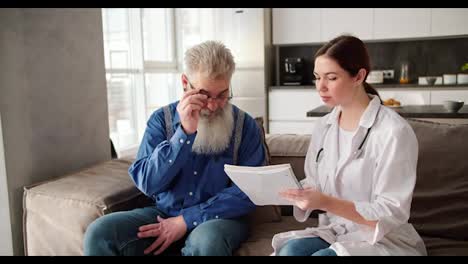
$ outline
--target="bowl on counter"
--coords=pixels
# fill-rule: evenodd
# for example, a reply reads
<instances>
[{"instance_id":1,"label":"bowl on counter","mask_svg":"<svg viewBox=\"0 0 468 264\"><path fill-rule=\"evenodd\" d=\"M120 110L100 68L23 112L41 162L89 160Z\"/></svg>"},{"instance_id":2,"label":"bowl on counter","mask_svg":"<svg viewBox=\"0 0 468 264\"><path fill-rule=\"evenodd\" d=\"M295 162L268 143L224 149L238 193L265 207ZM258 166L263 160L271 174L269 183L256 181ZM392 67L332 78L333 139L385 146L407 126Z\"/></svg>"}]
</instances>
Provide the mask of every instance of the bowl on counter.
<instances>
[{"instance_id":1,"label":"bowl on counter","mask_svg":"<svg viewBox=\"0 0 468 264\"><path fill-rule=\"evenodd\" d=\"M463 101L458 101L448 100L443 102L444 107L450 112L456 113L457 112L463 107L464 103Z\"/></svg>"},{"instance_id":2,"label":"bowl on counter","mask_svg":"<svg viewBox=\"0 0 468 264\"><path fill-rule=\"evenodd\" d=\"M443 83L443 77L441 76L421 76L419 77L418 78L418 85L442 85ZM430 84L432 83L429 83L428 79L432 82L432 79L435 79L434 83Z\"/></svg>"},{"instance_id":3,"label":"bowl on counter","mask_svg":"<svg viewBox=\"0 0 468 264\"><path fill-rule=\"evenodd\" d=\"M427 76L426 79L427 84L430 85L434 85L436 83L437 79L437 77L433 76Z\"/></svg>"}]
</instances>

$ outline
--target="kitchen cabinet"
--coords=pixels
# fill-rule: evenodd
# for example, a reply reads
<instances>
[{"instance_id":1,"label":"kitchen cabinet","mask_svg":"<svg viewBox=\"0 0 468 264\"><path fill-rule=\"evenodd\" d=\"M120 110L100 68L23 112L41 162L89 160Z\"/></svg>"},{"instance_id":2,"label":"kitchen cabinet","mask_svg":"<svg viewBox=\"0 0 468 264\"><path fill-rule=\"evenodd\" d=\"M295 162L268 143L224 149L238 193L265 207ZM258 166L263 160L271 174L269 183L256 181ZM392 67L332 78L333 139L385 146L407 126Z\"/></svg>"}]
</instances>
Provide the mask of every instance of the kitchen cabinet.
<instances>
[{"instance_id":1,"label":"kitchen cabinet","mask_svg":"<svg viewBox=\"0 0 468 264\"><path fill-rule=\"evenodd\" d=\"M401 102L402 105L421 105L430 104L430 97L431 99L430 91L419 90L415 91L403 91L405 90L389 91L388 89L384 90L379 90L378 88L378 91L382 100L386 100L392 98L397 100Z\"/></svg>"},{"instance_id":2,"label":"kitchen cabinet","mask_svg":"<svg viewBox=\"0 0 468 264\"><path fill-rule=\"evenodd\" d=\"M273 8L273 44L297 44L325 42L342 33L349 33L365 40L378 40L409 39L429 37L458 36L468 34L466 19L468 15L468 8L355 8L351 9L343 8L310 8L306 9L288 8Z\"/></svg>"},{"instance_id":3,"label":"kitchen cabinet","mask_svg":"<svg viewBox=\"0 0 468 264\"><path fill-rule=\"evenodd\" d=\"M431 8L431 36L439 36L460 35L464 35L468 34L468 28L467 24L468 14L468 8Z\"/></svg>"},{"instance_id":4,"label":"kitchen cabinet","mask_svg":"<svg viewBox=\"0 0 468 264\"><path fill-rule=\"evenodd\" d=\"M261 8L213 8L214 19L213 29L214 38L223 42L232 52L236 65L236 69L231 80L231 85L234 97L232 103L244 110L253 117L263 117L266 121L266 91L265 68L265 46L272 41L267 38L267 30L272 21L265 22L265 9Z\"/></svg>"},{"instance_id":5,"label":"kitchen cabinet","mask_svg":"<svg viewBox=\"0 0 468 264\"><path fill-rule=\"evenodd\" d=\"M263 117L266 121L266 99L265 76L264 69L262 68L255 69L249 68L238 68L231 79L231 87L234 96L232 100L233 104L246 111L253 117Z\"/></svg>"},{"instance_id":6,"label":"kitchen cabinet","mask_svg":"<svg viewBox=\"0 0 468 264\"><path fill-rule=\"evenodd\" d=\"M270 120L296 120L294 121L302 120L300 121L306 120L306 112L316 107L320 106L322 102L318 94L315 89L272 89L269 93L269 114Z\"/></svg>"},{"instance_id":7,"label":"kitchen cabinet","mask_svg":"<svg viewBox=\"0 0 468 264\"><path fill-rule=\"evenodd\" d=\"M318 94L315 89L273 89L269 91L269 133L285 133L306 134L310 134L314 124L317 119L318 118L306 117L306 112L323 104Z\"/></svg>"},{"instance_id":8,"label":"kitchen cabinet","mask_svg":"<svg viewBox=\"0 0 468 264\"><path fill-rule=\"evenodd\" d=\"M321 9L313 8L273 8L272 13L273 40L273 44L284 44L307 43L314 43L323 41L321 37Z\"/></svg>"},{"instance_id":9,"label":"kitchen cabinet","mask_svg":"<svg viewBox=\"0 0 468 264\"><path fill-rule=\"evenodd\" d=\"M328 41L341 34L348 33L358 37L363 40L369 40L373 39L373 32L374 8L323 8L321 17L322 33L322 37L323 41Z\"/></svg>"},{"instance_id":10,"label":"kitchen cabinet","mask_svg":"<svg viewBox=\"0 0 468 264\"><path fill-rule=\"evenodd\" d=\"M409 38L426 37L430 36L431 8L374 8L374 39L392 39Z\"/></svg>"},{"instance_id":11,"label":"kitchen cabinet","mask_svg":"<svg viewBox=\"0 0 468 264\"><path fill-rule=\"evenodd\" d=\"M236 68L247 68L264 67L264 30L263 14L264 10L261 8L215 8L215 35L217 39L222 41L232 52L236 62Z\"/></svg>"},{"instance_id":12,"label":"kitchen cabinet","mask_svg":"<svg viewBox=\"0 0 468 264\"><path fill-rule=\"evenodd\" d=\"M431 104L443 104L443 101L448 100L460 101L464 101L466 105L468 102L468 90L433 90L435 91L431 91Z\"/></svg>"}]
</instances>

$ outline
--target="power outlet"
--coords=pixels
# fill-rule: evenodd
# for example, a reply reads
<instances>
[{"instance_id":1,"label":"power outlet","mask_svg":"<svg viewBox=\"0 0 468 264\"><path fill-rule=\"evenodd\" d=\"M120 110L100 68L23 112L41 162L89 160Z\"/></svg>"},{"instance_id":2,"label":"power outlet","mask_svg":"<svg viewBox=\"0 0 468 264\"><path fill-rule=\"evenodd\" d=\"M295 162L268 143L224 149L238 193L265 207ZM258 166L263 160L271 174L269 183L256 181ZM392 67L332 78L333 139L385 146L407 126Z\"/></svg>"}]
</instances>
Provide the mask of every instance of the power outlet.
<instances>
[{"instance_id":1,"label":"power outlet","mask_svg":"<svg viewBox=\"0 0 468 264\"><path fill-rule=\"evenodd\" d=\"M386 79L393 79L394 77L394 71L393 69L391 70L383 70L383 78Z\"/></svg>"}]
</instances>

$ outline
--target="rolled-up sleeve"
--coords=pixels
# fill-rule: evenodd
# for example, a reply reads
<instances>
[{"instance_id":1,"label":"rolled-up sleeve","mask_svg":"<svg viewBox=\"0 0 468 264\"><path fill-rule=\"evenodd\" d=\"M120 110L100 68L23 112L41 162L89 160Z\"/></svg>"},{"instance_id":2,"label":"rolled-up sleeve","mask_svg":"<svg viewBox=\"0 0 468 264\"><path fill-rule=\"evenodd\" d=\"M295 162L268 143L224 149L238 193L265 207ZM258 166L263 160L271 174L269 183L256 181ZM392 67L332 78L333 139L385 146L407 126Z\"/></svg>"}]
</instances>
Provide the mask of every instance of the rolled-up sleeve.
<instances>
[{"instance_id":1,"label":"rolled-up sleeve","mask_svg":"<svg viewBox=\"0 0 468 264\"><path fill-rule=\"evenodd\" d=\"M410 211L413 193L416 181L416 174L418 154L418 144L416 136L409 125L393 130L386 142L382 142L382 153L378 160L374 176L373 193L372 192L371 202L354 201L356 211L369 221L377 221L376 227L368 237L369 243L374 244L382 239L389 232L401 225L407 223L410 215Z\"/></svg>"}]
</instances>

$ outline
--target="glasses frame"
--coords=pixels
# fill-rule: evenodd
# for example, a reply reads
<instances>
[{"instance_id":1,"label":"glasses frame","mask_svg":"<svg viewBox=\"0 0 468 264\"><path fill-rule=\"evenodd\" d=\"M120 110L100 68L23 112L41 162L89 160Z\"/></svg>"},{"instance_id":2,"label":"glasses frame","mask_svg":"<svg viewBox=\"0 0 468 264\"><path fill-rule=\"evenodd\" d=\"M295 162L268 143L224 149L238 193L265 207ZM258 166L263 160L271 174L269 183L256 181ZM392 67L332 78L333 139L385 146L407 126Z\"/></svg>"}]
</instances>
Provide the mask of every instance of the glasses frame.
<instances>
[{"instance_id":1,"label":"glasses frame","mask_svg":"<svg viewBox=\"0 0 468 264\"><path fill-rule=\"evenodd\" d=\"M200 93L206 95L208 100L212 100L219 103L232 100L233 96L233 94L231 82L229 84L229 96L220 98L216 97L212 97L208 94L204 93ZM187 81L189 88L193 90L194 89L198 89L191 84L190 80L187 79ZM206 90L200 89L204 91ZM183 90L186 91L186 89Z\"/></svg>"}]
</instances>

